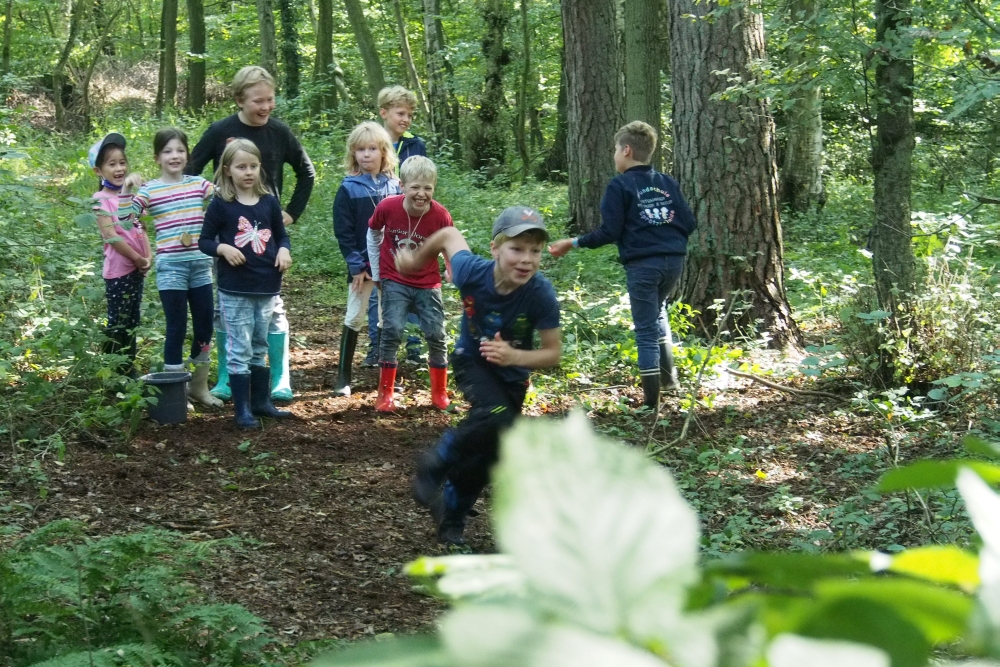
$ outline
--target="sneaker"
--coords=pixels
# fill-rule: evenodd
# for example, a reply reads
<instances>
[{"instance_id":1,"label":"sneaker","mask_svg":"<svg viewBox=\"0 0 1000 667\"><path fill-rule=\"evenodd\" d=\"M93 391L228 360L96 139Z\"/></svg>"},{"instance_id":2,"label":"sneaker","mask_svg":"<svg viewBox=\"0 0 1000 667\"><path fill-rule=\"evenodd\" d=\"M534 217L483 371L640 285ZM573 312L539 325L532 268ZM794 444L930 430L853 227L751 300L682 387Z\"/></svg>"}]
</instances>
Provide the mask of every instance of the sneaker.
<instances>
[{"instance_id":1,"label":"sneaker","mask_svg":"<svg viewBox=\"0 0 1000 667\"><path fill-rule=\"evenodd\" d=\"M372 348L367 354L361 363L361 367L366 368L376 368L379 366L378 359L378 351Z\"/></svg>"}]
</instances>

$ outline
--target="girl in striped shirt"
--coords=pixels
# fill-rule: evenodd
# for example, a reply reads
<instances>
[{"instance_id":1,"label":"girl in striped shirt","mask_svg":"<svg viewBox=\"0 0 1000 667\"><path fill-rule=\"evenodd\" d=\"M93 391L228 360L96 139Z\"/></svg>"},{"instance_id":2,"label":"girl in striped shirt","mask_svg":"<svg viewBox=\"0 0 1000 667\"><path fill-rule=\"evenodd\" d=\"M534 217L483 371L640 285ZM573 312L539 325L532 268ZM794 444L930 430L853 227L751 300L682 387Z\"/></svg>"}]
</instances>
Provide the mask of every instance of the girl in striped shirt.
<instances>
[{"instance_id":1,"label":"girl in striped shirt","mask_svg":"<svg viewBox=\"0 0 1000 667\"><path fill-rule=\"evenodd\" d=\"M193 366L192 379L188 386L188 397L208 406L221 406L223 402L209 393L208 380L214 311L212 269L213 259L199 251L198 242L204 219L205 202L214 194L214 184L199 176L184 175L188 157L188 139L184 132L175 128L164 128L156 134L153 141L155 159L160 167L160 177L144 184L135 195L134 201L140 215L151 215L155 232L156 258L156 281L166 319L166 333L164 345L164 371L181 371L184 366L182 357L187 331L188 306L191 313L193 332L189 361Z\"/></svg>"}]
</instances>

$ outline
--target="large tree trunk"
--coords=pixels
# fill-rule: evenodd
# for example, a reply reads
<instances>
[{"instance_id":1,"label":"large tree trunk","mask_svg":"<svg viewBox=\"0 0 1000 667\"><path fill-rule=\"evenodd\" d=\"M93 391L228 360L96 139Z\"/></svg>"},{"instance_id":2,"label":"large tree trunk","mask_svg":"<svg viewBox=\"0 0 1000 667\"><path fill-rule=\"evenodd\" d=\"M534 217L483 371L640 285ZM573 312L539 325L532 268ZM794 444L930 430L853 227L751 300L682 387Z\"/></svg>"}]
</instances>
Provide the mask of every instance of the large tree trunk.
<instances>
[{"instance_id":1,"label":"large tree trunk","mask_svg":"<svg viewBox=\"0 0 1000 667\"><path fill-rule=\"evenodd\" d=\"M624 4L624 40L626 121L642 120L657 130L658 135L662 135L661 118L661 83L660 78L663 44L661 29L662 0L627 0ZM660 167L659 150L652 160L655 166Z\"/></svg>"},{"instance_id":2,"label":"large tree trunk","mask_svg":"<svg viewBox=\"0 0 1000 667\"><path fill-rule=\"evenodd\" d=\"M504 71L510 60L510 53L505 44L505 35L512 16L513 7L510 0L486 0L481 4L482 18L485 28L481 43L482 51L486 66L484 89L477 112L478 121L469 132L467 158L472 169L482 171L489 180L499 174L506 162L507 138L508 128L503 126L501 119L506 106L504 91Z\"/></svg>"},{"instance_id":3,"label":"large tree trunk","mask_svg":"<svg viewBox=\"0 0 1000 667\"><path fill-rule=\"evenodd\" d=\"M316 49L314 76L314 82L320 86L322 91L316 98L313 105L314 111L318 113L328 109L336 108L337 104L336 88L333 82L333 56L332 47L333 25L333 15L332 0L318 0L317 12Z\"/></svg>"},{"instance_id":4,"label":"large tree trunk","mask_svg":"<svg viewBox=\"0 0 1000 667\"><path fill-rule=\"evenodd\" d=\"M0 58L0 76L10 73L10 55L12 34L13 8L13 0L7 0L6 6L3 36L2 55Z\"/></svg>"},{"instance_id":5,"label":"large tree trunk","mask_svg":"<svg viewBox=\"0 0 1000 667\"><path fill-rule=\"evenodd\" d=\"M428 94L432 123L439 143L444 141L451 142L453 150L460 146L458 107L454 94L454 71L445 49L445 36L440 11L440 0L424 0L424 18L425 52L428 74Z\"/></svg>"},{"instance_id":6,"label":"large tree trunk","mask_svg":"<svg viewBox=\"0 0 1000 667\"><path fill-rule=\"evenodd\" d=\"M567 87L565 61L565 48L563 48L559 94L557 100L557 124L555 136L551 146L545 158L536 171L536 179L564 183L567 179L568 164L567 159L568 113Z\"/></svg>"},{"instance_id":7,"label":"large tree trunk","mask_svg":"<svg viewBox=\"0 0 1000 667\"><path fill-rule=\"evenodd\" d=\"M911 166L914 138L912 95L914 72L912 57L912 43L907 35L911 6L909 0L876 0L876 99L880 101L876 111L877 132L873 154L874 184L874 223L870 240L874 274L879 301L883 308L895 314L899 304L914 287L915 262L912 249L910 210L911 184Z\"/></svg>"},{"instance_id":8,"label":"large tree trunk","mask_svg":"<svg viewBox=\"0 0 1000 667\"><path fill-rule=\"evenodd\" d=\"M67 65L78 35L82 21L85 2L84 0L71 0L70 20L67 39L62 52L52 75L54 99L56 128L60 130L66 129L65 108L63 102L63 73Z\"/></svg>"},{"instance_id":9,"label":"large tree trunk","mask_svg":"<svg viewBox=\"0 0 1000 667\"><path fill-rule=\"evenodd\" d=\"M159 79L156 103L156 114L160 115L165 105L174 103L176 92L177 77L176 66L176 47L178 4L178 0L163 0L161 16Z\"/></svg>"},{"instance_id":10,"label":"large tree trunk","mask_svg":"<svg viewBox=\"0 0 1000 667\"><path fill-rule=\"evenodd\" d=\"M277 62L277 49L276 30L274 20L274 13L273 0L257 0L256 4L258 16L261 47L261 66L265 69L277 80L279 76Z\"/></svg>"},{"instance_id":11,"label":"large tree trunk","mask_svg":"<svg viewBox=\"0 0 1000 667\"><path fill-rule=\"evenodd\" d=\"M594 229L600 224L600 203L604 189L614 174L612 155L614 149L613 136L624 121L624 88L623 65L616 14L617 0L564 0L561 4L565 54L564 74L567 82L568 118L567 152L568 160L570 223L573 231L583 233Z\"/></svg>"},{"instance_id":12,"label":"large tree trunk","mask_svg":"<svg viewBox=\"0 0 1000 667\"><path fill-rule=\"evenodd\" d=\"M374 105L379 91L386 85L383 71L378 51L360 0L344 0L348 15L358 46L364 64L369 91L372 101L370 105Z\"/></svg>"},{"instance_id":13,"label":"large tree trunk","mask_svg":"<svg viewBox=\"0 0 1000 667\"><path fill-rule=\"evenodd\" d=\"M189 30L190 52L188 56L188 77L186 101L188 109L195 112L201 112L205 106L206 88L206 32L204 10L204 0L187 0Z\"/></svg>"},{"instance_id":14,"label":"large tree trunk","mask_svg":"<svg viewBox=\"0 0 1000 667\"><path fill-rule=\"evenodd\" d=\"M765 57L762 17L747 6L731 5L722 13L716 0L671 0L669 8L669 31L673 101L674 170L700 226L690 240L688 261L682 284L683 300L708 315L715 300L738 299L749 303L735 324L747 331L760 326L771 335L771 344L781 347L800 344L801 337L784 292L782 257L783 253L777 193L777 176L773 122L764 100L744 95L737 100L712 100L711 96L728 88L726 72L752 80L748 62Z\"/></svg>"},{"instance_id":15,"label":"large tree trunk","mask_svg":"<svg viewBox=\"0 0 1000 667\"><path fill-rule=\"evenodd\" d=\"M299 52L299 43L297 27L296 6L298 0L279 0L279 11L281 23L281 55L284 68L285 86L285 96L290 99L298 97L300 89L301 73L301 60Z\"/></svg>"},{"instance_id":16,"label":"large tree trunk","mask_svg":"<svg viewBox=\"0 0 1000 667\"><path fill-rule=\"evenodd\" d=\"M400 0L392 0L392 5L396 21L400 44L401 56L406 66L410 80L410 84L417 96L421 110L426 116L430 117L430 111L412 54L407 36L405 16L403 14Z\"/></svg>"},{"instance_id":17,"label":"large tree trunk","mask_svg":"<svg viewBox=\"0 0 1000 667\"><path fill-rule=\"evenodd\" d=\"M822 96L815 70L809 64L815 61L816 54L811 34L819 7L818 0L790 0L789 7L791 24L802 33L794 36L790 62L803 71L797 98L787 114L787 137L781 174L781 201L792 210L801 213L821 206L826 202L822 176L823 163Z\"/></svg>"}]
</instances>

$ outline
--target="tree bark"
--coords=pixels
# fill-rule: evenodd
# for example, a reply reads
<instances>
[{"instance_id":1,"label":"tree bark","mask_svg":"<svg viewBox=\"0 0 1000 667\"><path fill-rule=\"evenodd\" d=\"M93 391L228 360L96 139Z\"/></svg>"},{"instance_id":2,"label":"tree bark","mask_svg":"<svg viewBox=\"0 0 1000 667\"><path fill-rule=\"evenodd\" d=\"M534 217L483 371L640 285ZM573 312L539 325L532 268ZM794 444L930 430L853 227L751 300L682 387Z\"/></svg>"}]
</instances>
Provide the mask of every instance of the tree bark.
<instances>
[{"instance_id":1,"label":"tree bark","mask_svg":"<svg viewBox=\"0 0 1000 667\"><path fill-rule=\"evenodd\" d=\"M84 125L89 132L92 128L90 109L89 86L97 63L101 56L106 53L105 47L109 40L110 34L114 24L124 7L120 5L117 10L104 23L98 45L93 54L85 74L82 84L82 112L84 120Z\"/></svg>"},{"instance_id":2,"label":"tree bark","mask_svg":"<svg viewBox=\"0 0 1000 667\"><path fill-rule=\"evenodd\" d=\"M202 111L205 105L206 89L206 32L204 10L204 0L187 0L189 31L190 53L188 57L188 76L186 102L188 110L196 112Z\"/></svg>"},{"instance_id":3,"label":"tree bark","mask_svg":"<svg viewBox=\"0 0 1000 667\"><path fill-rule=\"evenodd\" d=\"M468 152L467 159L471 168L482 171L488 180L499 174L506 162L507 140L508 129L501 122L506 106L504 91L504 71L510 60L510 53L505 43L505 35L513 13L511 0L485 0L481 5L482 19L486 27L481 42L482 53L486 64L484 89L477 112L477 122L471 129L467 140Z\"/></svg>"},{"instance_id":4,"label":"tree bark","mask_svg":"<svg viewBox=\"0 0 1000 667\"><path fill-rule=\"evenodd\" d=\"M521 184L526 183L528 178L531 159L528 144L527 128L529 99L528 83L532 73L530 27L528 17L528 0L520 0L521 35L522 39L522 59L517 98L517 118L515 124L515 139L521 163Z\"/></svg>"},{"instance_id":5,"label":"tree bark","mask_svg":"<svg viewBox=\"0 0 1000 667\"><path fill-rule=\"evenodd\" d=\"M296 5L299 0L279 0L279 12L281 23L281 57L284 68L285 86L285 97L292 99L298 97L300 91L301 71L301 58L299 52L299 41L297 27Z\"/></svg>"},{"instance_id":6,"label":"tree bark","mask_svg":"<svg viewBox=\"0 0 1000 667\"><path fill-rule=\"evenodd\" d=\"M70 19L67 40L52 75L56 126L60 130L66 129L65 107L63 103L63 73L68 63L79 32L84 10L84 0L71 0Z\"/></svg>"},{"instance_id":7,"label":"tree bark","mask_svg":"<svg viewBox=\"0 0 1000 667\"><path fill-rule=\"evenodd\" d=\"M777 192L777 175L773 124L765 100L744 95L734 100L711 99L729 86L723 71L752 80L748 62L765 57L762 17L749 6L729 5L727 11L720 13L718 1L671 0L669 8L669 34L673 99L674 171L700 225L690 239L688 261L682 281L682 299L709 317L714 301L737 299L749 302L735 322L717 323L721 326L737 326L748 332L759 326L769 333L772 346L801 345L801 335L793 319L783 286L783 252Z\"/></svg>"},{"instance_id":8,"label":"tree bark","mask_svg":"<svg viewBox=\"0 0 1000 667\"><path fill-rule=\"evenodd\" d=\"M424 18L425 52L428 74L428 94L431 113L432 125L437 135L438 142L446 141L450 143L455 151L460 145L458 106L454 93L454 71L446 50L445 35L441 17L440 0L424 0Z\"/></svg>"},{"instance_id":9,"label":"tree bark","mask_svg":"<svg viewBox=\"0 0 1000 667\"><path fill-rule=\"evenodd\" d=\"M826 202L822 176L823 164L822 91L818 83L817 72L808 65L815 60L815 47L809 33L810 25L814 24L819 8L818 0L790 0L789 7L791 25L804 33L795 36L793 50L790 56L790 64L803 72L797 98L787 115L787 137L781 174L781 201L792 210L801 213L814 208L820 208Z\"/></svg>"},{"instance_id":10,"label":"tree bark","mask_svg":"<svg viewBox=\"0 0 1000 667\"><path fill-rule=\"evenodd\" d=\"M12 35L13 7L13 0L7 0L6 6L3 36L2 55L0 55L0 76L10 73L10 56Z\"/></svg>"},{"instance_id":11,"label":"tree bark","mask_svg":"<svg viewBox=\"0 0 1000 667\"><path fill-rule=\"evenodd\" d=\"M265 69L277 80L279 76L277 62L277 49L276 30L274 20L274 13L273 0L257 0L256 3L259 22L261 49L261 66Z\"/></svg>"},{"instance_id":12,"label":"tree bark","mask_svg":"<svg viewBox=\"0 0 1000 667\"><path fill-rule=\"evenodd\" d=\"M876 109L877 129L872 159L874 174L874 225L871 232L870 244L877 292L882 309L895 313L915 285L915 263L912 247L910 211L912 155L915 141L914 137L912 93L914 74L911 39L907 36L911 7L909 0L876 0L876 46L875 99L880 101Z\"/></svg>"},{"instance_id":13,"label":"tree bark","mask_svg":"<svg viewBox=\"0 0 1000 667\"><path fill-rule=\"evenodd\" d=\"M360 0L344 0L350 24L354 33L363 62L372 103L374 105L379 91L386 86L385 79L378 51Z\"/></svg>"},{"instance_id":14,"label":"tree bark","mask_svg":"<svg viewBox=\"0 0 1000 667\"><path fill-rule=\"evenodd\" d=\"M565 54L564 74L567 84L567 113L568 125L567 142L570 224L572 231L583 233L594 229L600 224L600 203L604 189L615 173L612 158L614 134L624 121L624 88L623 65L616 13L616 0L565 0L561 3Z\"/></svg>"},{"instance_id":15,"label":"tree bark","mask_svg":"<svg viewBox=\"0 0 1000 667\"><path fill-rule=\"evenodd\" d=\"M333 15L332 0L318 0L317 13L316 50L314 77L314 82L321 87L321 91L314 102L314 111L318 113L328 109L336 108L337 104L336 88L333 82L333 56L332 47L333 25Z\"/></svg>"},{"instance_id":16,"label":"tree bark","mask_svg":"<svg viewBox=\"0 0 1000 667\"><path fill-rule=\"evenodd\" d=\"M624 4L624 38L626 121L642 120L657 130L658 136L662 136L661 111L661 84L660 77L663 40L661 30L661 16L662 0L627 0ZM653 164L660 168L659 148L653 158Z\"/></svg>"},{"instance_id":17,"label":"tree bark","mask_svg":"<svg viewBox=\"0 0 1000 667\"><path fill-rule=\"evenodd\" d=\"M568 164L567 159L568 113L567 87L565 63L565 47L562 48L560 85L557 101L557 119L556 132L551 146L536 172L536 178L552 182L565 183L567 179Z\"/></svg>"},{"instance_id":18,"label":"tree bark","mask_svg":"<svg viewBox=\"0 0 1000 667\"><path fill-rule=\"evenodd\" d=\"M177 77L176 66L176 45L178 4L177 0L163 0L161 17L160 46L160 66L158 90L156 104L156 113L160 116L165 105L174 103L176 92Z\"/></svg>"},{"instance_id":19,"label":"tree bark","mask_svg":"<svg viewBox=\"0 0 1000 667\"><path fill-rule=\"evenodd\" d=\"M425 116L430 117L430 111L412 55L407 35L405 20L399 0L392 0L392 4L397 26L400 43L401 56L406 66L410 81L410 85L417 95L420 107Z\"/></svg>"}]
</instances>

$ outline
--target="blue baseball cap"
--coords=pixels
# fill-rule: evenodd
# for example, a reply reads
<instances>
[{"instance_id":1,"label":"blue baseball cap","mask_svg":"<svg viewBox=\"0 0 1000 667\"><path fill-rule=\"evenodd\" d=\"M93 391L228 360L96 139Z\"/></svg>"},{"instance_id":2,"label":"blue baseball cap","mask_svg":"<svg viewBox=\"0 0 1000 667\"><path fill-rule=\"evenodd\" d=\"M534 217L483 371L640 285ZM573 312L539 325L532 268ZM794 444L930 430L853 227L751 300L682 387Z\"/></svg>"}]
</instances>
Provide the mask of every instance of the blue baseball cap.
<instances>
[{"instance_id":1,"label":"blue baseball cap","mask_svg":"<svg viewBox=\"0 0 1000 667\"><path fill-rule=\"evenodd\" d=\"M126 141L123 135L113 132L108 134L102 139L91 146L88 152L88 163L91 168L96 168L98 156L103 148L107 146L116 146L120 148L124 151L126 147Z\"/></svg>"}]
</instances>

